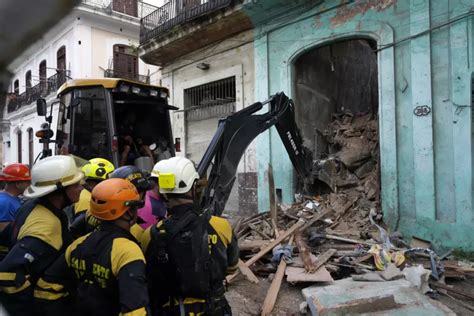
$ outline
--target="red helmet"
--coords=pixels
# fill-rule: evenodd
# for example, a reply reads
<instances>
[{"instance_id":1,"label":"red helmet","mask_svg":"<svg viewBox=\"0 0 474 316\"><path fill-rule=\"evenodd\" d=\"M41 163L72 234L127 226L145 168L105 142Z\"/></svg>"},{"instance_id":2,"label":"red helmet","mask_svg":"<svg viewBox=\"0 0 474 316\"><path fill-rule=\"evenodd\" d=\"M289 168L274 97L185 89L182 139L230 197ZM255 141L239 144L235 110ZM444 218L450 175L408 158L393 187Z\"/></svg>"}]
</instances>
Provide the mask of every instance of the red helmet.
<instances>
[{"instance_id":1,"label":"red helmet","mask_svg":"<svg viewBox=\"0 0 474 316\"><path fill-rule=\"evenodd\" d=\"M14 163L7 166L0 172L0 181L10 182L25 181L31 181L31 175L29 167L23 164L18 163Z\"/></svg>"}]
</instances>

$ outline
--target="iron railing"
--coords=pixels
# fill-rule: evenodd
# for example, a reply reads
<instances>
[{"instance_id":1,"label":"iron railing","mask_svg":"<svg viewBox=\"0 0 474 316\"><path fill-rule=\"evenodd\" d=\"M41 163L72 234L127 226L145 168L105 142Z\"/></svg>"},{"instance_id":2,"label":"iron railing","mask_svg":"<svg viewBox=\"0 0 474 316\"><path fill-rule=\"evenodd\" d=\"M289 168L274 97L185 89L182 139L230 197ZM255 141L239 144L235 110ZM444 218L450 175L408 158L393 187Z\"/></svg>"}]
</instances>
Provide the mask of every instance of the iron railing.
<instances>
[{"instance_id":1,"label":"iron railing","mask_svg":"<svg viewBox=\"0 0 474 316\"><path fill-rule=\"evenodd\" d=\"M70 78L70 71L67 70L63 71L59 71L54 75L41 82L34 86L26 89L26 91L21 94L12 93L8 95L8 102L7 109L8 113L15 111L26 105L36 102L37 99L41 97L45 97L52 93L55 93L60 86Z\"/></svg>"},{"instance_id":2,"label":"iron railing","mask_svg":"<svg viewBox=\"0 0 474 316\"><path fill-rule=\"evenodd\" d=\"M133 76L128 73L115 71L111 69L108 69L104 71L104 77L111 78L121 78L128 79L141 82L148 84L150 84L150 76L142 75L137 75Z\"/></svg>"},{"instance_id":3,"label":"iron railing","mask_svg":"<svg viewBox=\"0 0 474 316\"><path fill-rule=\"evenodd\" d=\"M141 44L170 30L175 26L184 24L196 18L213 12L231 5L232 0L171 0L150 14L141 19L140 38L140 42Z\"/></svg>"},{"instance_id":4,"label":"iron railing","mask_svg":"<svg viewBox=\"0 0 474 316\"><path fill-rule=\"evenodd\" d=\"M82 0L82 3L91 7L100 9L107 13L117 12L120 13L140 18L140 19L148 15L157 10L157 7L142 1L137 1L137 7L132 10L128 7L120 6L118 0L116 3L112 0Z\"/></svg>"}]
</instances>

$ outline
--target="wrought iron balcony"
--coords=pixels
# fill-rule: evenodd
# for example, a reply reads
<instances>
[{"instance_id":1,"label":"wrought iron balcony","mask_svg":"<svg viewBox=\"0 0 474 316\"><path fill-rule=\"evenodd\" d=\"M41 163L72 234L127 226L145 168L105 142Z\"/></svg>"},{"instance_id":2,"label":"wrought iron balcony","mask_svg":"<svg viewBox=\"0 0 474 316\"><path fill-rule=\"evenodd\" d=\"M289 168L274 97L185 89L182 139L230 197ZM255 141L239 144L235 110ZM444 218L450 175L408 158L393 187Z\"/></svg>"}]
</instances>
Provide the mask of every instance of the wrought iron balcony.
<instances>
[{"instance_id":1,"label":"wrought iron balcony","mask_svg":"<svg viewBox=\"0 0 474 316\"><path fill-rule=\"evenodd\" d=\"M150 14L142 18L140 32L140 42L141 44L170 30L175 26L187 23L192 20L226 7L231 4L232 0L171 0Z\"/></svg>"},{"instance_id":2,"label":"wrought iron balcony","mask_svg":"<svg viewBox=\"0 0 474 316\"><path fill-rule=\"evenodd\" d=\"M128 15L135 17L142 18L148 15L157 10L157 7L142 1L137 1L135 6L134 1L106 0L81 0L84 5L103 10L105 13L109 13L115 12Z\"/></svg>"},{"instance_id":3,"label":"wrought iron balcony","mask_svg":"<svg viewBox=\"0 0 474 316\"><path fill-rule=\"evenodd\" d=\"M104 71L104 77L113 78L119 78L128 79L141 82L148 84L150 84L150 76L142 75L131 75L128 73L121 72L115 71L111 69L108 69Z\"/></svg>"},{"instance_id":4,"label":"wrought iron balcony","mask_svg":"<svg viewBox=\"0 0 474 316\"><path fill-rule=\"evenodd\" d=\"M70 78L70 71L66 70L65 71L61 71L32 87L26 89L26 91L21 94L12 93L8 95L8 102L7 109L8 113L14 112L22 107L30 104L34 102L41 97L45 97L52 93L55 93L60 86Z\"/></svg>"}]
</instances>

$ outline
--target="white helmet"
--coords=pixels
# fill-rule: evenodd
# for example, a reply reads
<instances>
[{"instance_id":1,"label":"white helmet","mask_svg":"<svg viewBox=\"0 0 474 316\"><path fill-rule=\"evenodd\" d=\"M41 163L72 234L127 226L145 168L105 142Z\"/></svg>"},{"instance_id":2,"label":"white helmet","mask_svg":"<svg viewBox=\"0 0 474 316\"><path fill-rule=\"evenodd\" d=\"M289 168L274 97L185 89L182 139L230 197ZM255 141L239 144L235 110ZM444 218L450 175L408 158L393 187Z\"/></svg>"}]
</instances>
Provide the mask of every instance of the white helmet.
<instances>
[{"instance_id":1,"label":"white helmet","mask_svg":"<svg viewBox=\"0 0 474 316\"><path fill-rule=\"evenodd\" d=\"M83 179L84 175L77 166L74 159L69 156L60 155L44 158L34 165L31 171L32 176L31 185L24 191L24 196L28 198L35 198L44 196L58 189L58 184L63 187L65 187L77 183Z\"/></svg>"},{"instance_id":2,"label":"white helmet","mask_svg":"<svg viewBox=\"0 0 474 316\"><path fill-rule=\"evenodd\" d=\"M190 191L195 181L199 179L199 175L196 170L192 161L186 158L180 157L172 157L172 158L159 161L153 168L153 173L158 174L159 180L160 193L182 194Z\"/></svg>"}]
</instances>

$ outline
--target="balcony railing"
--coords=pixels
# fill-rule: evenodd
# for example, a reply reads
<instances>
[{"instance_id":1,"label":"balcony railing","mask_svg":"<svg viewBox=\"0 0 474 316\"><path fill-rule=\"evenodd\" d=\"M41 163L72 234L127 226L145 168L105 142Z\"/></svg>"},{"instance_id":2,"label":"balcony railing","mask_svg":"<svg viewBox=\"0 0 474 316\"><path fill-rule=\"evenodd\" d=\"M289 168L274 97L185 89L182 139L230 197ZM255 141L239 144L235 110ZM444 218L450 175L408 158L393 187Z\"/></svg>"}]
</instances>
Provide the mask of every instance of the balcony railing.
<instances>
[{"instance_id":1,"label":"balcony railing","mask_svg":"<svg viewBox=\"0 0 474 316\"><path fill-rule=\"evenodd\" d=\"M41 97L45 97L52 93L55 93L60 86L70 78L70 71L66 70L67 71L61 71L43 81L32 87L27 89L26 91L19 95L13 93L9 94L8 98L8 102L7 109L8 113L15 111L26 105L30 104L34 102Z\"/></svg>"},{"instance_id":2,"label":"balcony railing","mask_svg":"<svg viewBox=\"0 0 474 316\"><path fill-rule=\"evenodd\" d=\"M200 16L205 15L226 7L231 4L232 0L171 0L147 16L143 17L141 21L140 36L140 43L143 43L168 31L178 25L184 24Z\"/></svg>"},{"instance_id":3,"label":"balcony railing","mask_svg":"<svg viewBox=\"0 0 474 316\"><path fill-rule=\"evenodd\" d=\"M115 71L111 69L108 69L104 71L104 77L113 78L119 78L128 79L141 82L148 84L150 84L150 76L142 75L132 75L128 73L121 72Z\"/></svg>"},{"instance_id":4,"label":"balcony railing","mask_svg":"<svg viewBox=\"0 0 474 316\"><path fill-rule=\"evenodd\" d=\"M140 18L140 19L148 15L157 10L157 7L150 4L138 1L136 6L129 5L129 3L133 3L133 1L125 1L103 0L82 0L83 4L96 8L102 9L104 12L109 13L116 12Z\"/></svg>"}]
</instances>

